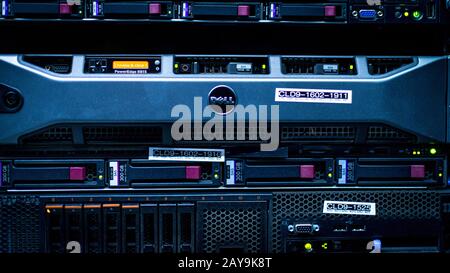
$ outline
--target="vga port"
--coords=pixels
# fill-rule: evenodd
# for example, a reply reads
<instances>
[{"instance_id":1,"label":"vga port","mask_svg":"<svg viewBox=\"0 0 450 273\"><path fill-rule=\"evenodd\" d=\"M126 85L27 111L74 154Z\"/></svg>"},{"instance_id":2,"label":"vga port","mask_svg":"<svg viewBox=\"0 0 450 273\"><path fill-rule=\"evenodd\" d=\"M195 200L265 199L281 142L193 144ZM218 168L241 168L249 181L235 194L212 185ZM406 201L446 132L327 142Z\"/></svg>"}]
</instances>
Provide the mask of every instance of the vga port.
<instances>
[{"instance_id":1,"label":"vga port","mask_svg":"<svg viewBox=\"0 0 450 273\"><path fill-rule=\"evenodd\" d=\"M375 19L377 15L377 14L376 10L372 9L363 9L359 10L359 18L362 19L367 19L367 20L371 19Z\"/></svg>"},{"instance_id":2,"label":"vga port","mask_svg":"<svg viewBox=\"0 0 450 273\"><path fill-rule=\"evenodd\" d=\"M295 227L295 232L297 233L306 234L310 234L319 231L319 226L315 224L296 224Z\"/></svg>"}]
</instances>

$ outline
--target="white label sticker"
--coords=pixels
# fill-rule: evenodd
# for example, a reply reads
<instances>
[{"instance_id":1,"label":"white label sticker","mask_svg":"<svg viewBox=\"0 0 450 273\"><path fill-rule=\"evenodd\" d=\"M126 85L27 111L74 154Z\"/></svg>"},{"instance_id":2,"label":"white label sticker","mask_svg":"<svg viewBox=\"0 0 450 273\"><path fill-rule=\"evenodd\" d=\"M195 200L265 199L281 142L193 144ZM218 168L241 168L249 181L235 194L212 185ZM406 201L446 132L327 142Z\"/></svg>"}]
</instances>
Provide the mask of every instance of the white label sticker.
<instances>
[{"instance_id":1,"label":"white label sticker","mask_svg":"<svg viewBox=\"0 0 450 273\"><path fill-rule=\"evenodd\" d=\"M67 0L67 4L70 5L81 5L81 0Z\"/></svg>"},{"instance_id":2,"label":"white label sticker","mask_svg":"<svg viewBox=\"0 0 450 273\"><path fill-rule=\"evenodd\" d=\"M352 90L341 90L319 89L304 89L282 88L276 88L275 93L275 101L280 102L293 102L316 103L329 103L348 104L352 103Z\"/></svg>"},{"instance_id":3,"label":"white label sticker","mask_svg":"<svg viewBox=\"0 0 450 273\"><path fill-rule=\"evenodd\" d=\"M117 162L110 162L109 165L110 172L110 176L109 183L110 187L117 187L119 184L119 163Z\"/></svg>"},{"instance_id":4,"label":"white label sticker","mask_svg":"<svg viewBox=\"0 0 450 273\"><path fill-rule=\"evenodd\" d=\"M179 161L212 162L225 162L225 149L207 149L185 148L163 148L149 147L149 160L168 161Z\"/></svg>"},{"instance_id":5,"label":"white label sticker","mask_svg":"<svg viewBox=\"0 0 450 273\"><path fill-rule=\"evenodd\" d=\"M252 70L252 64L248 63L237 63L236 66L236 71L241 72L251 72Z\"/></svg>"},{"instance_id":6,"label":"white label sticker","mask_svg":"<svg viewBox=\"0 0 450 273\"><path fill-rule=\"evenodd\" d=\"M339 169L340 173L340 175L338 179L338 184L345 184L347 180L347 160L338 160Z\"/></svg>"},{"instance_id":7,"label":"white label sticker","mask_svg":"<svg viewBox=\"0 0 450 273\"><path fill-rule=\"evenodd\" d=\"M235 183L235 161L233 160L227 160L226 163L226 167L227 175L226 184L229 185L234 185Z\"/></svg>"},{"instance_id":8,"label":"white label sticker","mask_svg":"<svg viewBox=\"0 0 450 273\"><path fill-rule=\"evenodd\" d=\"M323 213L332 214L337 214L360 215L372 215L372 216L376 215L376 203L354 202L331 201L324 201Z\"/></svg>"},{"instance_id":9,"label":"white label sticker","mask_svg":"<svg viewBox=\"0 0 450 273\"><path fill-rule=\"evenodd\" d=\"M323 64L323 71L327 73L336 73L338 72L338 68L339 68L337 64Z\"/></svg>"}]
</instances>

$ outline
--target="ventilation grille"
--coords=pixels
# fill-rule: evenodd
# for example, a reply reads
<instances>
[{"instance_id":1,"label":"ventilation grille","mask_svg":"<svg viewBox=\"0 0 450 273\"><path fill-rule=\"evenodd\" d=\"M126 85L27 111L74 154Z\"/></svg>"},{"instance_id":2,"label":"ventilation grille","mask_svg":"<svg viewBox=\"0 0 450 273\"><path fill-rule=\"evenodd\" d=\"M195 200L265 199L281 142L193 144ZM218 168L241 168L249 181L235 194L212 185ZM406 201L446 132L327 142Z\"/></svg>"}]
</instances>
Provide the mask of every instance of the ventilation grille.
<instances>
[{"instance_id":1,"label":"ventilation grille","mask_svg":"<svg viewBox=\"0 0 450 273\"><path fill-rule=\"evenodd\" d=\"M34 65L45 69L52 72L60 74L69 74L71 71L73 58L69 56L24 56L23 61L27 62Z\"/></svg>"},{"instance_id":2,"label":"ventilation grille","mask_svg":"<svg viewBox=\"0 0 450 273\"><path fill-rule=\"evenodd\" d=\"M27 148L21 147L10 147L6 146L0 148L0 156L11 157L57 157L72 158L93 157L91 156L99 157L109 157L113 155L120 157L141 158L148 157L148 147L127 147L127 149L121 149L121 147L113 148L95 149L75 149L71 151L67 149L60 149L59 147L55 147L58 149L51 149L51 147L47 147L46 149L42 149L38 146L34 149Z\"/></svg>"},{"instance_id":3,"label":"ventilation grille","mask_svg":"<svg viewBox=\"0 0 450 273\"><path fill-rule=\"evenodd\" d=\"M2 196L0 199L0 253L36 253L41 251L40 224L40 219L39 198L32 196Z\"/></svg>"},{"instance_id":4,"label":"ventilation grille","mask_svg":"<svg viewBox=\"0 0 450 273\"><path fill-rule=\"evenodd\" d=\"M313 140L320 141L341 140L345 141L354 139L356 134L356 128L351 126L282 126L280 129L280 137L282 141L306 141ZM234 133L230 133L225 130L219 134L215 135L213 131L211 134L203 132L201 140L218 141L240 141L242 137L238 139L238 131L235 127ZM257 127L247 127L240 133L245 141L251 141L262 142ZM193 133L190 138L195 141ZM271 127L266 130L271 133ZM221 139L217 139L216 136L221 136Z\"/></svg>"},{"instance_id":5,"label":"ventilation grille","mask_svg":"<svg viewBox=\"0 0 450 273\"><path fill-rule=\"evenodd\" d=\"M331 140L353 140L355 137L355 128L350 126L291 126L287 127L282 127L281 132L281 139L287 141L310 140L318 139Z\"/></svg>"},{"instance_id":6,"label":"ventilation grille","mask_svg":"<svg viewBox=\"0 0 450 273\"><path fill-rule=\"evenodd\" d=\"M402 131L398 129L387 126L369 126L368 130L367 139L369 143L372 142L405 142L410 143L415 142L416 139L415 136L408 133Z\"/></svg>"},{"instance_id":7,"label":"ventilation grille","mask_svg":"<svg viewBox=\"0 0 450 273\"><path fill-rule=\"evenodd\" d=\"M413 59L411 58L368 58L367 60L368 64L368 68L369 74L374 75L380 75L385 74L400 68L409 64L413 63Z\"/></svg>"},{"instance_id":8,"label":"ventilation grille","mask_svg":"<svg viewBox=\"0 0 450 273\"><path fill-rule=\"evenodd\" d=\"M257 74L269 74L269 63L267 57L230 57L196 56L185 57L181 56L175 56L174 61L174 74L226 74L224 73L232 74L240 73ZM236 64L245 64L245 69L242 67Z\"/></svg>"},{"instance_id":9,"label":"ventilation grille","mask_svg":"<svg viewBox=\"0 0 450 273\"><path fill-rule=\"evenodd\" d=\"M158 126L90 126L81 128L83 135L80 139L81 143L74 143L74 132L79 128L73 127L55 126L47 129L38 131L34 133L25 136L21 138L21 142L27 144L83 144L139 144L160 143L162 140L162 127Z\"/></svg>"},{"instance_id":10,"label":"ventilation grille","mask_svg":"<svg viewBox=\"0 0 450 273\"><path fill-rule=\"evenodd\" d=\"M443 196L442 200L443 224L443 238L442 243L443 249L447 252L445 253L450 253L450 195L445 195L447 196Z\"/></svg>"},{"instance_id":11,"label":"ventilation grille","mask_svg":"<svg viewBox=\"0 0 450 273\"><path fill-rule=\"evenodd\" d=\"M22 139L22 142L26 144L45 144L49 143L62 144L72 144L73 140L72 128L68 127L53 127L28 136L27 136Z\"/></svg>"},{"instance_id":12,"label":"ventilation grille","mask_svg":"<svg viewBox=\"0 0 450 273\"><path fill-rule=\"evenodd\" d=\"M282 74L333 74L352 75L356 74L356 67L354 58L317 58L295 57L284 57L281 59L282 65Z\"/></svg>"},{"instance_id":13,"label":"ventilation grille","mask_svg":"<svg viewBox=\"0 0 450 273\"><path fill-rule=\"evenodd\" d=\"M273 213L272 228L274 233L272 244L274 252L281 252L282 243L281 232L281 224L283 219L290 219L309 220L314 219L324 221L355 219L368 219L369 216L371 220L411 220L415 219L430 220L438 220L440 217L440 202L438 193L429 191L403 191L387 192L379 191L317 192L274 193L273 204ZM377 209L377 216L355 215L329 214L322 214L324 200L340 201L365 202L372 202L376 203Z\"/></svg>"},{"instance_id":14,"label":"ventilation grille","mask_svg":"<svg viewBox=\"0 0 450 273\"><path fill-rule=\"evenodd\" d=\"M99 143L124 144L130 143L135 144L160 143L162 140L162 128L158 126L112 126L106 127L87 127L83 128L83 134L86 145L87 144Z\"/></svg>"},{"instance_id":15,"label":"ventilation grille","mask_svg":"<svg viewBox=\"0 0 450 273\"><path fill-rule=\"evenodd\" d=\"M285 74L314 74L315 61L311 59L305 58L283 58L282 61L282 72Z\"/></svg>"},{"instance_id":16,"label":"ventilation grille","mask_svg":"<svg viewBox=\"0 0 450 273\"><path fill-rule=\"evenodd\" d=\"M189 142L202 141L225 142L237 142L241 141L252 142L262 142L260 137L259 132L257 127L251 127L247 126L243 127L243 130L237 128L237 126L232 130L227 130L224 128L221 132L217 132L212 128L211 132L201 131L200 133L201 139L196 138L195 132L192 132L190 140L181 139L180 142ZM270 132L270 128L268 128L267 131Z\"/></svg>"},{"instance_id":17,"label":"ventilation grille","mask_svg":"<svg viewBox=\"0 0 450 273\"><path fill-rule=\"evenodd\" d=\"M20 139L21 143L28 144L113 144L159 144L163 142L163 126L136 125L132 126L123 125L107 126L103 125L95 126L78 127L77 126L57 126L48 128L25 136ZM307 125L303 124L282 124L280 128L280 141L294 141L337 142L350 143L355 141L357 136L363 141L365 140L369 143L415 143L417 139L415 135L403 131L386 125L356 125L352 126L335 124L328 125L324 124ZM192 132L189 139L181 139L175 142L182 144L185 143L203 143L206 141L220 143L239 143L243 142L248 143L259 143L268 141L262 140L260 132L258 128L249 124L244 126L242 132L238 125L230 132L224 128L222 132L217 132L207 133L201 130L200 139L196 139L196 134ZM77 142L73 139L77 134L78 129L83 132ZM272 132L270 126L262 132Z\"/></svg>"},{"instance_id":18,"label":"ventilation grille","mask_svg":"<svg viewBox=\"0 0 450 273\"><path fill-rule=\"evenodd\" d=\"M221 202L217 203L210 203L206 202L204 206L200 205L199 210L201 213L199 236L201 246L199 251L208 253L223 252L235 253L241 251L245 253L259 253L266 252L266 223L267 219L266 202L254 202L245 204L239 203L233 205L233 202L225 203Z\"/></svg>"}]
</instances>

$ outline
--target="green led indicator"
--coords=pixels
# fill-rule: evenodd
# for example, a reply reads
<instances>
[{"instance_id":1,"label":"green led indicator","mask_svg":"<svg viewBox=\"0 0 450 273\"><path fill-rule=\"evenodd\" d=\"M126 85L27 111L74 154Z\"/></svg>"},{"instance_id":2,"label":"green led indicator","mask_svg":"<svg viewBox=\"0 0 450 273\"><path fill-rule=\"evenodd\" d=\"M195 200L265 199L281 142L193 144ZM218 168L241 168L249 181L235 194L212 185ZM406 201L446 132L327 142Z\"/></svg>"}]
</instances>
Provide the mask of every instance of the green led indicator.
<instances>
[{"instance_id":1,"label":"green led indicator","mask_svg":"<svg viewBox=\"0 0 450 273\"><path fill-rule=\"evenodd\" d=\"M431 148L430 150L430 154L435 155L437 153L437 149L435 148Z\"/></svg>"},{"instance_id":2,"label":"green led indicator","mask_svg":"<svg viewBox=\"0 0 450 273\"><path fill-rule=\"evenodd\" d=\"M415 11L412 13L412 17L416 20L420 20L422 17L422 13L419 11Z\"/></svg>"}]
</instances>

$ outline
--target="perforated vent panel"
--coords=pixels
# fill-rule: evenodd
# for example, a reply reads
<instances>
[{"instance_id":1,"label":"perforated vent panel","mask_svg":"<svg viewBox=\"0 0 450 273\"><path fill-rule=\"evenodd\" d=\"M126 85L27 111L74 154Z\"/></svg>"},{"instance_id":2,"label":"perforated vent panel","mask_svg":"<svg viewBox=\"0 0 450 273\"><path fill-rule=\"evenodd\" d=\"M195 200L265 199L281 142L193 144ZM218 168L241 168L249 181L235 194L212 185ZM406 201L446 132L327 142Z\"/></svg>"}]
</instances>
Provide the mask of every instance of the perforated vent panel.
<instances>
[{"instance_id":1,"label":"perforated vent panel","mask_svg":"<svg viewBox=\"0 0 450 273\"><path fill-rule=\"evenodd\" d=\"M165 125L153 125L149 124L131 125L88 125L84 126L63 124L62 126L54 126L25 135L21 137L20 142L27 144L129 144L161 144L163 141L163 131L171 129ZM349 126L346 124L304 124L287 123L280 126L280 137L281 141L304 141L327 142L332 141L349 143L356 141L357 137L361 141L366 141L369 143L402 142L409 143L416 142L416 136L409 133L393 127L381 124L357 124ZM189 143L193 142L200 143L207 141L209 144L212 141L217 143L234 141L235 142L264 142L259 135L259 128L249 124L238 124L232 129L217 131L213 128L211 133L203 132L201 139L197 139L193 131L190 139L183 139L175 142L180 143ZM267 129L270 133L271 129L269 125Z\"/></svg>"},{"instance_id":2,"label":"perforated vent panel","mask_svg":"<svg viewBox=\"0 0 450 273\"><path fill-rule=\"evenodd\" d=\"M300 57L281 57L282 67L282 74L322 74L323 70L321 65L328 64L338 64L338 69L332 74L346 74L351 75L356 73L356 67L354 58L322 58Z\"/></svg>"},{"instance_id":3,"label":"perforated vent panel","mask_svg":"<svg viewBox=\"0 0 450 273\"><path fill-rule=\"evenodd\" d=\"M281 139L291 141L297 140L320 139L353 139L355 136L355 128L348 126L290 126L288 127L282 127L281 132Z\"/></svg>"},{"instance_id":4,"label":"perforated vent panel","mask_svg":"<svg viewBox=\"0 0 450 273\"><path fill-rule=\"evenodd\" d=\"M22 140L23 143L30 144L41 144L50 143L69 144L73 142L72 128L68 127L53 127L42 131L38 132L28 136L25 136Z\"/></svg>"},{"instance_id":5,"label":"perforated vent panel","mask_svg":"<svg viewBox=\"0 0 450 273\"><path fill-rule=\"evenodd\" d=\"M368 142L382 142L387 141L392 142L390 141L399 142L414 142L416 138L412 135L408 133L402 131L398 129L387 126L370 126L368 129L368 134L367 136Z\"/></svg>"},{"instance_id":6,"label":"perforated vent panel","mask_svg":"<svg viewBox=\"0 0 450 273\"><path fill-rule=\"evenodd\" d=\"M368 216L372 220L412 220L410 219L435 220L440 218L440 206L438 193L430 191L414 191L403 190L399 191L380 191L314 192L274 193L273 204L273 214L272 227L273 231L272 246L274 252L281 252L281 223L283 219L303 219L307 220L315 219L323 221L330 220L359 219L367 219ZM322 214L324 200L333 201L374 202L377 207L377 216L355 215L329 214Z\"/></svg>"},{"instance_id":7,"label":"perforated vent panel","mask_svg":"<svg viewBox=\"0 0 450 273\"><path fill-rule=\"evenodd\" d=\"M414 62L415 61L411 58L368 58L367 63L368 61L368 69L370 74L373 75L378 75L385 74L410 64Z\"/></svg>"},{"instance_id":8,"label":"perforated vent panel","mask_svg":"<svg viewBox=\"0 0 450 273\"><path fill-rule=\"evenodd\" d=\"M73 57L69 56L29 56L25 55L27 56L23 56L23 61L27 62L34 65L45 69L52 72L60 74L67 74L71 72L73 60Z\"/></svg>"},{"instance_id":9,"label":"perforated vent panel","mask_svg":"<svg viewBox=\"0 0 450 273\"><path fill-rule=\"evenodd\" d=\"M227 252L228 250L233 253L241 251L245 253L261 253L266 252L267 224L267 208L265 202L199 202L198 207L199 219L198 224L199 252L213 253L216 252Z\"/></svg>"},{"instance_id":10,"label":"perforated vent panel","mask_svg":"<svg viewBox=\"0 0 450 273\"><path fill-rule=\"evenodd\" d=\"M84 139L87 144L92 143L152 143L161 142L162 138L162 128L158 126L100 126L98 127L87 127L83 128Z\"/></svg>"},{"instance_id":11,"label":"perforated vent panel","mask_svg":"<svg viewBox=\"0 0 450 273\"><path fill-rule=\"evenodd\" d=\"M27 144L70 144L74 143L74 132L82 131L83 135L79 137L78 142L87 144L139 144L160 143L162 140L162 127L158 126L147 126L143 125L133 126L123 126L119 125L115 126L88 126L81 128L69 125L67 126L55 126L26 135L21 138L21 142Z\"/></svg>"},{"instance_id":12,"label":"perforated vent panel","mask_svg":"<svg viewBox=\"0 0 450 273\"><path fill-rule=\"evenodd\" d=\"M232 129L225 129L216 132L215 127L211 128L211 132L203 131L203 134L201 135L201 139L196 139L199 137L196 136L194 130L191 134L191 140L181 140L178 142L198 142L205 141L212 142L210 141L219 142L227 141L225 142L233 141L237 142L246 140L244 141L260 142L262 141L259 135L258 131L258 127L251 126L245 125L238 125ZM270 126L268 126L268 131L270 131Z\"/></svg>"},{"instance_id":13,"label":"perforated vent panel","mask_svg":"<svg viewBox=\"0 0 450 273\"><path fill-rule=\"evenodd\" d=\"M40 219L39 198L32 196L2 196L0 199L0 253L35 253L40 252L41 248L40 227Z\"/></svg>"}]
</instances>

